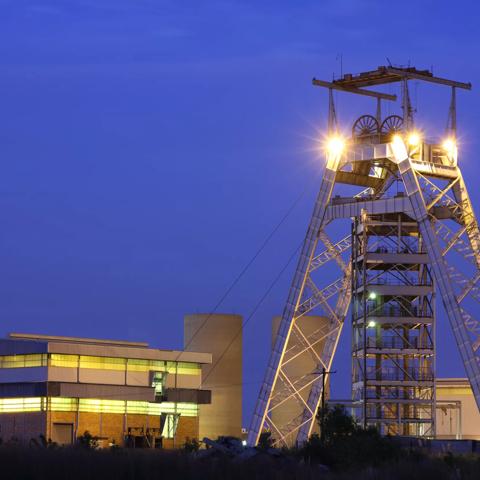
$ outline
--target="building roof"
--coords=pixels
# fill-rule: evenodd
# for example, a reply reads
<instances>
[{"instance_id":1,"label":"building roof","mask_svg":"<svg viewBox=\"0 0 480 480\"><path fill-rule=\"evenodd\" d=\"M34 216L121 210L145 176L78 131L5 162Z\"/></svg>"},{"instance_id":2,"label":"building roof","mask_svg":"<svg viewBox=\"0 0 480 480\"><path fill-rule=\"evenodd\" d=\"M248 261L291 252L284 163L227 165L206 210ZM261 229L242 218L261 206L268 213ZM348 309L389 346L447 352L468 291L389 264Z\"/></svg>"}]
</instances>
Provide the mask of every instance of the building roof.
<instances>
[{"instance_id":1,"label":"building roof","mask_svg":"<svg viewBox=\"0 0 480 480\"><path fill-rule=\"evenodd\" d=\"M190 352L174 350L164 350L149 347L147 342L134 342L85 338L16 333L9 333L8 338L0 340L0 354L7 355L17 354L50 353L97 356L170 361L176 361L208 364L212 363L212 355L208 353Z\"/></svg>"},{"instance_id":2,"label":"building roof","mask_svg":"<svg viewBox=\"0 0 480 480\"><path fill-rule=\"evenodd\" d=\"M468 379L469 378L436 378L436 381L437 387L452 387L456 386L469 387L470 389L470 383Z\"/></svg>"},{"instance_id":3,"label":"building roof","mask_svg":"<svg viewBox=\"0 0 480 480\"><path fill-rule=\"evenodd\" d=\"M13 333L9 333L7 337L13 339L32 340L49 341L73 343L91 344L108 345L148 348L149 344L146 342L135 342L119 340L95 339L91 338L58 336L39 334Z\"/></svg>"}]
</instances>

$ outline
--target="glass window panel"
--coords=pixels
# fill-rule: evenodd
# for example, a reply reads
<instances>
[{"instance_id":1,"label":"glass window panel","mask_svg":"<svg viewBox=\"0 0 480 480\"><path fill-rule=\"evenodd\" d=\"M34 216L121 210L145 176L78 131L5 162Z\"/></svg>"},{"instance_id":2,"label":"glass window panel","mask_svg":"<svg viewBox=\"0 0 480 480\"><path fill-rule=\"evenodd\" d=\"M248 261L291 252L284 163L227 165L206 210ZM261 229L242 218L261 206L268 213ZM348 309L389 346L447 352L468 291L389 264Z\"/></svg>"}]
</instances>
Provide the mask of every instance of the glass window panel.
<instances>
[{"instance_id":1,"label":"glass window panel","mask_svg":"<svg viewBox=\"0 0 480 480\"><path fill-rule=\"evenodd\" d=\"M41 411L42 407L42 397L28 397L26 398L4 398L0 399L0 413L7 413L28 412Z\"/></svg>"},{"instance_id":2,"label":"glass window panel","mask_svg":"<svg viewBox=\"0 0 480 480\"><path fill-rule=\"evenodd\" d=\"M152 370L165 371L166 369L165 361L159 360L151 360L150 359L149 364Z\"/></svg>"},{"instance_id":3,"label":"glass window panel","mask_svg":"<svg viewBox=\"0 0 480 480\"><path fill-rule=\"evenodd\" d=\"M73 398L55 397L51 397L49 406L51 411L77 411L77 399Z\"/></svg>"},{"instance_id":4,"label":"glass window panel","mask_svg":"<svg viewBox=\"0 0 480 480\"><path fill-rule=\"evenodd\" d=\"M160 416L162 414L168 414L186 416L198 416L198 405L190 403L176 403L171 402L153 403L141 401L133 401L97 399L80 399L64 397L50 397L48 400L44 397L28 397L24 398L0 398L0 413L7 413L37 411L45 410L47 407L52 411L77 411L77 400L79 403L78 408L80 412L103 413L114 413L125 414L125 402L127 414L136 414Z\"/></svg>"},{"instance_id":5,"label":"glass window panel","mask_svg":"<svg viewBox=\"0 0 480 480\"><path fill-rule=\"evenodd\" d=\"M198 416L198 404L188 403L163 402L158 404L149 404L152 405L159 405L162 413L177 413L183 416Z\"/></svg>"},{"instance_id":6,"label":"glass window panel","mask_svg":"<svg viewBox=\"0 0 480 480\"><path fill-rule=\"evenodd\" d=\"M92 399L80 399L79 404L79 412L105 413L125 413L125 401L121 400L114 400Z\"/></svg>"},{"instance_id":7,"label":"glass window panel","mask_svg":"<svg viewBox=\"0 0 480 480\"><path fill-rule=\"evenodd\" d=\"M0 368L18 368L41 367L47 365L47 354L22 354L18 355L0 356Z\"/></svg>"},{"instance_id":8,"label":"glass window panel","mask_svg":"<svg viewBox=\"0 0 480 480\"><path fill-rule=\"evenodd\" d=\"M152 377L152 387L154 387L155 396L157 397L161 397L163 395L164 391L167 373L165 372L153 372Z\"/></svg>"},{"instance_id":9,"label":"glass window panel","mask_svg":"<svg viewBox=\"0 0 480 480\"><path fill-rule=\"evenodd\" d=\"M127 367L129 371L138 371L147 372L152 370L159 371L166 371L166 366L164 361L156 360L134 359L128 359Z\"/></svg>"},{"instance_id":10,"label":"glass window panel","mask_svg":"<svg viewBox=\"0 0 480 480\"><path fill-rule=\"evenodd\" d=\"M50 354L50 366L57 367L78 368L78 355L58 354Z\"/></svg>"},{"instance_id":11,"label":"glass window panel","mask_svg":"<svg viewBox=\"0 0 480 480\"><path fill-rule=\"evenodd\" d=\"M138 401L127 401L127 413L132 414L147 414L148 412L148 402Z\"/></svg>"},{"instance_id":12,"label":"glass window panel","mask_svg":"<svg viewBox=\"0 0 480 480\"><path fill-rule=\"evenodd\" d=\"M148 403L147 407L147 411L148 415L156 416L160 416L162 413L162 405L164 404L158 403Z\"/></svg>"},{"instance_id":13,"label":"glass window panel","mask_svg":"<svg viewBox=\"0 0 480 480\"><path fill-rule=\"evenodd\" d=\"M127 365L127 369L130 371L139 371L144 372L149 371L149 361L147 360L135 359L128 359Z\"/></svg>"},{"instance_id":14,"label":"glass window panel","mask_svg":"<svg viewBox=\"0 0 480 480\"><path fill-rule=\"evenodd\" d=\"M174 438L177 429L179 417L179 415L169 414L166 415L166 416L164 425L162 431L162 436L165 438Z\"/></svg>"},{"instance_id":15,"label":"glass window panel","mask_svg":"<svg viewBox=\"0 0 480 480\"><path fill-rule=\"evenodd\" d=\"M200 365L196 363L186 362L167 362L167 369L168 373L173 373L193 375L201 375L201 369Z\"/></svg>"},{"instance_id":16,"label":"glass window panel","mask_svg":"<svg viewBox=\"0 0 480 480\"><path fill-rule=\"evenodd\" d=\"M80 368L100 369L105 370L125 370L126 360L125 358L105 357L89 356L85 356L81 355L80 358Z\"/></svg>"}]
</instances>

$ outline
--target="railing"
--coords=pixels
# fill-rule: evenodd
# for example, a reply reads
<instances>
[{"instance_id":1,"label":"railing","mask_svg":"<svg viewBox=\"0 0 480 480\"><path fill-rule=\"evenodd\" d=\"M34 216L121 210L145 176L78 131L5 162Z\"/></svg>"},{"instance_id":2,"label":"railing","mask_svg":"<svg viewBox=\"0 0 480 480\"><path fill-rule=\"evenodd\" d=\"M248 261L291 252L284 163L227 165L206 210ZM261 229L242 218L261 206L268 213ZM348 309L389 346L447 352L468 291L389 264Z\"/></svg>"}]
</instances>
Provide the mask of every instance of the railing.
<instances>
[{"instance_id":1,"label":"railing","mask_svg":"<svg viewBox=\"0 0 480 480\"><path fill-rule=\"evenodd\" d=\"M367 348L388 349L433 349L433 343L428 339L421 339L417 337L408 340L397 337L385 337L378 339L371 337L367 339ZM363 349L365 344L362 338L354 344L354 349Z\"/></svg>"},{"instance_id":2,"label":"railing","mask_svg":"<svg viewBox=\"0 0 480 480\"><path fill-rule=\"evenodd\" d=\"M379 387L375 386L369 388L367 384L367 389L366 396L367 400L374 400L379 398L389 400L406 400L415 401L423 399L427 402L429 402L429 399L420 398L416 392L419 389L415 387L406 387L408 388L400 387L380 387L381 391L380 396L377 392ZM433 397L433 388L428 389Z\"/></svg>"},{"instance_id":3,"label":"railing","mask_svg":"<svg viewBox=\"0 0 480 480\"><path fill-rule=\"evenodd\" d=\"M432 423L432 405L431 401L426 400L420 412L415 413L415 411L405 411L404 405L401 405L400 414L400 419L403 421L412 421L416 422L423 421L426 423ZM367 416L369 419L392 420L398 420L398 412L397 408L392 409L392 407L388 408L382 408L379 406L371 404L367 406ZM416 405L417 409L421 406L420 405Z\"/></svg>"},{"instance_id":4,"label":"railing","mask_svg":"<svg viewBox=\"0 0 480 480\"><path fill-rule=\"evenodd\" d=\"M427 310L421 309L416 306L411 306L408 310L404 308L393 306L386 305L382 306L369 305L367 304L366 316L387 317L415 317L428 318L433 316L431 310ZM358 317L359 318L363 317L363 313L360 313Z\"/></svg>"},{"instance_id":5,"label":"railing","mask_svg":"<svg viewBox=\"0 0 480 480\"><path fill-rule=\"evenodd\" d=\"M417 318L425 318L423 319L433 318L433 313L429 310L425 311L416 307L411 307L410 310L394 307L378 307L372 306L367 308L366 314L367 318L367 322L377 317L394 318L400 319ZM364 316L364 312L360 309L354 317L355 320L362 320Z\"/></svg>"},{"instance_id":6,"label":"railing","mask_svg":"<svg viewBox=\"0 0 480 480\"><path fill-rule=\"evenodd\" d=\"M432 369L428 368L412 367L403 368L397 367L382 367L380 370L375 367L367 367L367 381L422 381L433 381L434 376ZM364 381L357 372L355 381Z\"/></svg>"},{"instance_id":7,"label":"railing","mask_svg":"<svg viewBox=\"0 0 480 480\"><path fill-rule=\"evenodd\" d=\"M384 285L407 286L430 286L433 284L432 281L427 279L426 281L420 283L411 279L406 278L384 277L374 277L372 278L367 278L367 283L369 288L373 288L377 285ZM418 280L418 273L413 271L409 272L407 270L401 273L407 273L415 274L415 280Z\"/></svg>"},{"instance_id":8,"label":"railing","mask_svg":"<svg viewBox=\"0 0 480 480\"><path fill-rule=\"evenodd\" d=\"M380 253L403 254L425 254L425 251L416 251L417 247L416 244L408 247L404 246L398 250L398 247L393 247L395 246L390 247L382 246L369 250L367 250L367 254L370 253Z\"/></svg>"}]
</instances>

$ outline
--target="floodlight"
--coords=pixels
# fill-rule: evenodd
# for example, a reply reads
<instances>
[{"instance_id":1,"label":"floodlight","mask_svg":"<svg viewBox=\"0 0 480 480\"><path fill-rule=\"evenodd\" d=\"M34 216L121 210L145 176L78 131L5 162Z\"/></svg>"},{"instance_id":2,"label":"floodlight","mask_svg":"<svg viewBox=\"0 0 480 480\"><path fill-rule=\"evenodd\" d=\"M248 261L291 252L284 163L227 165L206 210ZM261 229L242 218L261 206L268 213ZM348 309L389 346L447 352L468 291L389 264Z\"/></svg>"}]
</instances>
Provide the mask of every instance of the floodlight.
<instances>
[{"instance_id":1,"label":"floodlight","mask_svg":"<svg viewBox=\"0 0 480 480\"><path fill-rule=\"evenodd\" d=\"M443 143L442 145L444 149L448 152L449 155L453 155L454 154L457 147L456 144L455 139L451 138L447 138Z\"/></svg>"},{"instance_id":2,"label":"floodlight","mask_svg":"<svg viewBox=\"0 0 480 480\"><path fill-rule=\"evenodd\" d=\"M408 136L407 141L409 146L414 147L418 146L420 144L421 140L419 133L415 132L411 132Z\"/></svg>"},{"instance_id":3,"label":"floodlight","mask_svg":"<svg viewBox=\"0 0 480 480\"><path fill-rule=\"evenodd\" d=\"M327 150L331 155L335 155L336 156L341 154L345 147L345 142L342 138L338 136L335 136L328 139L327 142L326 147L327 145Z\"/></svg>"}]
</instances>

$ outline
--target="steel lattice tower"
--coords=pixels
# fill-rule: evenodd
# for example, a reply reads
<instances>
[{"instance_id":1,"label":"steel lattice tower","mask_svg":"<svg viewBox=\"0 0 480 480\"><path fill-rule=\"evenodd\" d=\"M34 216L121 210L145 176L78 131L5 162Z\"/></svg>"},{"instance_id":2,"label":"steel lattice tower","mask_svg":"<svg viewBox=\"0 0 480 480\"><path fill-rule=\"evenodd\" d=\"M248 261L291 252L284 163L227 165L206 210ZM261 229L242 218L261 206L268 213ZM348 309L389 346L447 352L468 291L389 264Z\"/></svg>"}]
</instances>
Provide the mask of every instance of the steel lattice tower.
<instances>
[{"instance_id":1,"label":"steel lattice tower","mask_svg":"<svg viewBox=\"0 0 480 480\"><path fill-rule=\"evenodd\" d=\"M403 213L368 215L364 212L360 219L355 219L352 234L352 396L357 418L365 425L375 425L381 433L423 436L433 436L435 419L434 370L434 287L427 254L418 227L418 223Z\"/></svg>"},{"instance_id":2,"label":"steel lattice tower","mask_svg":"<svg viewBox=\"0 0 480 480\"><path fill-rule=\"evenodd\" d=\"M325 170L250 427L248 443L255 446L262 431L270 430L277 445L303 443L311 433L322 393L322 369L329 371L347 314L352 313L352 396L358 419L366 425L375 425L384 433L432 437L435 433L435 294L441 299L477 402L480 407L480 324L470 313L480 299L480 231L457 160L456 89L472 89L470 84L435 77L430 71L388 66L357 75L347 74L332 83L313 79L314 85L325 87L329 93L329 139L326 146ZM408 88L410 79L451 87L451 95L446 135L442 141L431 141L415 129ZM345 140L339 135L333 98L335 90L376 98L376 115L362 115L353 125L351 139ZM400 83L402 116L394 115L382 118L381 101L397 101L397 96L367 89L396 82ZM297 401L303 413L278 424L271 419L275 409L293 400ZM288 364L307 352L311 355L315 368L293 377ZM300 318L308 314L320 315L328 319L315 330L303 331ZM358 187L358 194L339 196L334 188L341 184ZM339 236L342 225L345 233Z\"/></svg>"}]
</instances>

